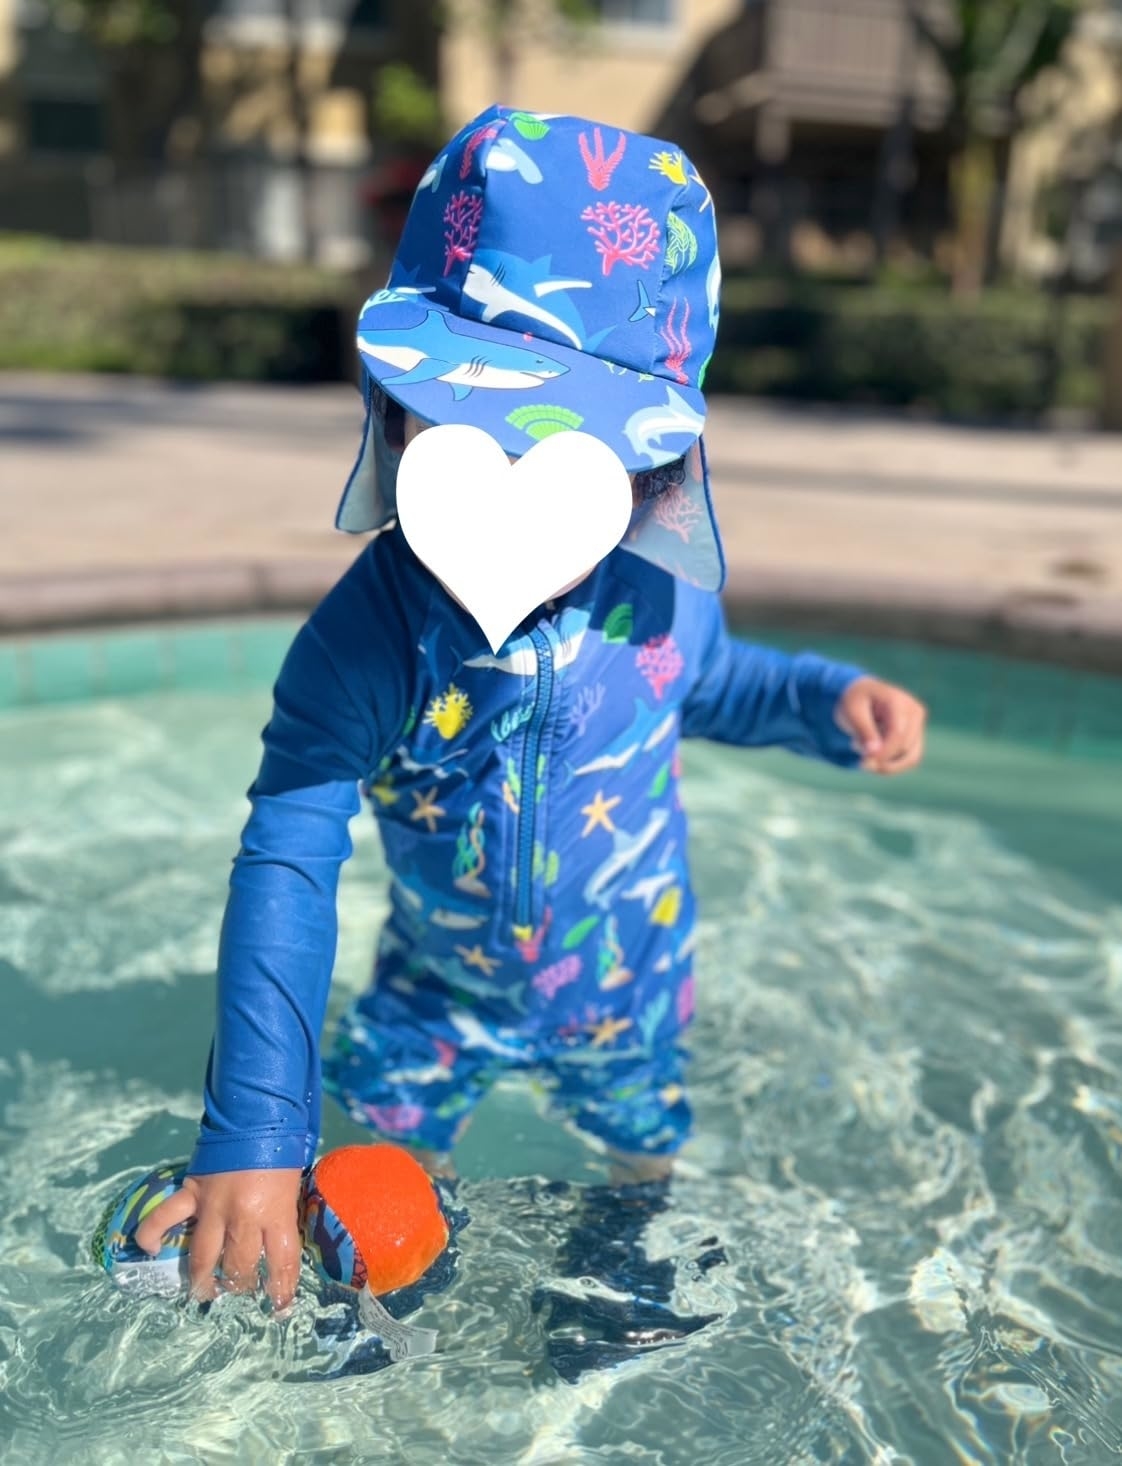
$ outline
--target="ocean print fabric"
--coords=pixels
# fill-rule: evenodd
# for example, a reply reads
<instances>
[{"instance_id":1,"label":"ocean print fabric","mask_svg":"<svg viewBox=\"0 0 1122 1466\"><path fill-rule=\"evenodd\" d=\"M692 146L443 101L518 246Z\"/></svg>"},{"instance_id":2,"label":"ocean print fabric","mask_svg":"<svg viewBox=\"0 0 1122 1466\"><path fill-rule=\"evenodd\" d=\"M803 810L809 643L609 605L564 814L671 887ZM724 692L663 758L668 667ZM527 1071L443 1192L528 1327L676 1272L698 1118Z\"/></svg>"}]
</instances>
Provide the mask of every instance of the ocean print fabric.
<instances>
[{"instance_id":1,"label":"ocean print fabric","mask_svg":"<svg viewBox=\"0 0 1122 1466\"><path fill-rule=\"evenodd\" d=\"M472 619L443 592L394 530L374 540L301 632L282 672L226 918L219 972L219 1027L208 1076L206 1113L192 1171L305 1163L315 1146L320 1080L318 1042L334 955L336 882L360 781L378 821L392 880L392 911L381 942L373 988L348 1014L328 1069L329 1084L353 1113L384 1134L444 1148L497 1067L545 1067L567 1110L617 1146L629 1132L633 1148L672 1149L686 1120L670 1058L693 1010L694 911L679 785L681 736L788 747L851 765L855 753L831 717L839 695L858 672L812 656L793 658L732 642L724 630L718 600L619 550L554 608L545 608L493 655ZM653 1094L672 1118L662 1119L646 1104Z\"/></svg>"},{"instance_id":2,"label":"ocean print fabric","mask_svg":"<svg viewBox=\"0 0 1122 1466\"><path fill-rule=\"evenodd\" d=\"M385 392L427 423L467 423L484 428L513 456L555 432L578 429L607 442L631 472L656 467L695 450L672 510L644 524L628 548L660 565L673 558L685 577L709 590L719 588L724 570L698 441L706 419L702 383L715 341L721 280L712 197L687 155L666 142L582 120L492 108L463 129L434 161L417 190L387 285L369 298L359 318L357 342L364 369ZM338 527L356 532L378 528L391 517L396 467L369 411L362 446L337 516Z\"/></svg>"}]
</instances>

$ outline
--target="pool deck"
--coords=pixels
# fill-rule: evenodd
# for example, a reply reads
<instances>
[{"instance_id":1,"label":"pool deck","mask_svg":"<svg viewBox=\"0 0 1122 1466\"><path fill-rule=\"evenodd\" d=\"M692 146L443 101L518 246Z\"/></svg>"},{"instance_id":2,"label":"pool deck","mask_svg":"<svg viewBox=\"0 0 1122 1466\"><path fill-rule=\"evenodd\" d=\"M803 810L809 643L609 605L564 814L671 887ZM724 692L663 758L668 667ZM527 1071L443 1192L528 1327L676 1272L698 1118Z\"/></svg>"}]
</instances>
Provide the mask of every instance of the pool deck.
<instances>
[{"instance_id":1,"label":"pool deck","mask_svg":"<svg viewBox=\"0 0 1122 1466\"><path fill-rule=\"evenodd\" d=\"M716 399L707 432L716 500L729 562L729 614L756 623L910 636L1122 672L1122 437L1083 432L959 428L871 413ZM0 375L0 634L179 616L298 610L312 605L356 553L356 542L330 526L357 445L360 414L357 394L350 387L176 386L138 379Z\"/></svg>"}]
</instances>

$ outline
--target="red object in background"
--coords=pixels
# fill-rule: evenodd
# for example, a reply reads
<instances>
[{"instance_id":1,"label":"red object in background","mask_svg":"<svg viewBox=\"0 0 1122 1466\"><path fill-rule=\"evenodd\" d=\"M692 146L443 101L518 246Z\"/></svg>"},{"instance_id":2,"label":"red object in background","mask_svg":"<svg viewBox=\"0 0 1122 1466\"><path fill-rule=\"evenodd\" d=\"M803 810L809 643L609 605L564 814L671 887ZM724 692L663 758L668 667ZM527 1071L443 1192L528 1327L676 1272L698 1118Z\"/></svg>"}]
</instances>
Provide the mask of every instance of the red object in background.
<instances>
[{"instance_id":1,"label":"red object in background","mask_svg":"<svg viewBox=\"0 0 1122 1466\"><path fill-rule=\"evenodd\" d=\"M380 237L391 246L395 246L403 228L413 196L430 160L414 155L404 155L386 160L360 187L359 198L373 216Z\"/></svg>"},{"instance_id":2,"label":"red object in background","mask_svg":"<svg viewBox=\"0 0 1122 1466\"><path fill-rule=\"evenodd\" d=\"M431 1178L412 1154L392 1143L341 1147L325 1155L315 1164L314 1179L319 1193L346 1228L364 1262L370 1291L378 1297L419 1280L446 1247L449 1233Z\"/></svg>"}]
</instances>

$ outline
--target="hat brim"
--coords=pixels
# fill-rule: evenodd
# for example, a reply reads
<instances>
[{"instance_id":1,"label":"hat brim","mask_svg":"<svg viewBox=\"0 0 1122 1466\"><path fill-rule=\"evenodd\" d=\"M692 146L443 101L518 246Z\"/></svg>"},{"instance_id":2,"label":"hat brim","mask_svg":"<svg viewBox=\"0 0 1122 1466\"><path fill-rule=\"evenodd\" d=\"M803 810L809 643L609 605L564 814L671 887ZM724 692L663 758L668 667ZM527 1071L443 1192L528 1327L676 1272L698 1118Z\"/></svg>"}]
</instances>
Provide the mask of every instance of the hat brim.
<instances>
[{"instance_id":1,"label":"hat brim","mask_svg":"<svg viewBox=\"0 0 1122 1466\"><path fill-rule=\"evenodd\" d=\"M337 528L352 533L377 532L396 517L396 478L402 450L390 447L371 401L372 383L426 423L464 423L485 428L511 456L520 456L551 433L579 427L613 446L629 472L637 472L685 457L685 475L682 484L637 508L622 547L664 570L706 590L720 590L726 577L723 549L711 501L708 469L701 432L705 403L699 392L608 364L584 353L546 343L547 359L532 338L457 317L410 301L404 311L372 306L363 312L358 339L364 367L365 424L359 453L335 517ZM486 386L487 371L527 371L530 363L486 348L503 347L547 360L534 383ZM689 431L664 423L665 413L692 413ZM438 339L444 344L444 358L423 349ZM382 348L381 356L363 348L364 343ZM408 334L425 327L424 339ZM444 320L431 321L433 311Z\"/></svg>"},{"instance_id":2,"label":"hat brim","mask_svg":"<svg viewBox=\"0 0 1122 1466\"><path fill-rule=\"evenodd\" d=\"M418 296L369 304L360 319L356 342L365 372L384 392L424 422L466 424L484 428L510 455L521 456L537 441L559 431L578 429L608 444L632 473L680 458L701 435L705 418L705 399L699 390L662 377L623 367L586 351L457 315Z\"/></svg>"}]
</instances>

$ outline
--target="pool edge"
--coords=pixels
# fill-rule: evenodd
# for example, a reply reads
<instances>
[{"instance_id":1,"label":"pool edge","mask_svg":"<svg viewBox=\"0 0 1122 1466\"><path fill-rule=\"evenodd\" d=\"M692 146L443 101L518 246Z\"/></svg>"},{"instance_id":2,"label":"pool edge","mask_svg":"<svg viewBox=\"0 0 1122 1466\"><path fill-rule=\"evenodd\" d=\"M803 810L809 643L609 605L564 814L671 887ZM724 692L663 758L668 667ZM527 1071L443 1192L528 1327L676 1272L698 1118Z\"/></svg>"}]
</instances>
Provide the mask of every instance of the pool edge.
<instances>
[{"instance_id":1,"label":"pool edge","mask_svg":"<svg viewBox=\"0 0 1122 1466\"><path fill-rule=\"evenodd\" d=\"M992 591L951 581L910 581L832 573L828 575L743 563L731 567L723 597L729 620L825 634L835 633L909 640L1052 663L1107 674L1122 675L1122 600L1034 591ZM165 564L160 566L0 576L0 636L236 615L308 611L336 581L348 562L336 557Z\"/></svg>"},{"instance_id":2,"label":"pool edge","mask_svg":"<svg viewBox=\"0 0 1122 1466\"><path fill-rule=\"evenodd\" d=\"M1059 665L1076 670L1122 675L1122 598L1095 599L1040 591L995 590L949 581L922 581L840 574L820 575L773 566L731 566L723 597L729 618L788 629L913 641Z\"/></svg>"}]
</instances>

